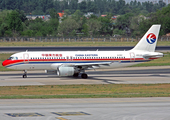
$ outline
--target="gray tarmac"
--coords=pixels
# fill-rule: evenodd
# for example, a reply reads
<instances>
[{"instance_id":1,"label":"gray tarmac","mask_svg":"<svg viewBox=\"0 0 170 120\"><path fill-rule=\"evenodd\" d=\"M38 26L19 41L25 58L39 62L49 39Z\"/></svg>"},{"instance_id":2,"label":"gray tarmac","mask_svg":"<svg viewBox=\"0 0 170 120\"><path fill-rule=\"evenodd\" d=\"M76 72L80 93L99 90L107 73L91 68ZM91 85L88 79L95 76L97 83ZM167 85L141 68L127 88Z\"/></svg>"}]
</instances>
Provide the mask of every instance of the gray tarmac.
<instances>
[{"instance_id":1,"label":"gray tarmac","mask_svg":"<svg viewBox=\"0 0 170 120\"><path fill-rule=\"evenodd\" d=\"M170 118L170 97L165 97L161 98L100 98L78 99L19 99L11 100L13 99L4 100L0 100L0 120L169 120Z\"/></svg>"},{"instance_id":2,"label":"gray tarmac","mask_svg":"<svg viewBox=\"0 0 170 120\"><path fill-rule=\"evenodd\" d=\"M70 77L59 77L56 75L49 75L47 74L43 71L28 71L28 78L22 78L23 71L0 72L0 86L16 86L35 85L55 85L84 84L145 84L149 83L153 84L160 83L170 83L170 66L161 66L159 67L132 67L115 69L107 70L103 70L97 71L99 70L93 71L87 71L88 77L89 75L88 79L83 79L79 76L78 78Z\"/></svg>"}]
</instances>

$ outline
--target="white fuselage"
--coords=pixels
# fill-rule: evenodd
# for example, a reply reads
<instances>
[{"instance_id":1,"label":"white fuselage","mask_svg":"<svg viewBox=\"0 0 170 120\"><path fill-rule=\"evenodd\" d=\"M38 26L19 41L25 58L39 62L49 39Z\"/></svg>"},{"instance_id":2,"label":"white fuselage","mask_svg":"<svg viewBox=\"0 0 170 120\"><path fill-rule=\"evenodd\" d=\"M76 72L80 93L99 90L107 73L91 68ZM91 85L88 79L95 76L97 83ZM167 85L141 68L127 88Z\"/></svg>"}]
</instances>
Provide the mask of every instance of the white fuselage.
<instances>
[{"instance_id":1,"label":"white fuselage","mask_svg":"<svg viewBox=\"0 0 170 120\"><path fill-rule=\"evenodd\" d=\"M133 51L66 51L68 52L59 51L53 52L55 51L47 52L23 52L17 53L11 56L14 59L9 60L7 64L6 62L6 67L12 69L25 70L56 70L57 65L58 66L65 65L71 65L73 64L78 66L78 65L82 66L83 65L91 65L93 66L92 69L96 69L100 68L101 69L105 68L106 69L111 68L115 68L129 66L143 62L144 62L157 58L150 58L146 59L142 56L144 55L153 53L157 53L155 52ZM109 63L109 65L102 65L105 63Z\"/></svg>"}]
</instances>

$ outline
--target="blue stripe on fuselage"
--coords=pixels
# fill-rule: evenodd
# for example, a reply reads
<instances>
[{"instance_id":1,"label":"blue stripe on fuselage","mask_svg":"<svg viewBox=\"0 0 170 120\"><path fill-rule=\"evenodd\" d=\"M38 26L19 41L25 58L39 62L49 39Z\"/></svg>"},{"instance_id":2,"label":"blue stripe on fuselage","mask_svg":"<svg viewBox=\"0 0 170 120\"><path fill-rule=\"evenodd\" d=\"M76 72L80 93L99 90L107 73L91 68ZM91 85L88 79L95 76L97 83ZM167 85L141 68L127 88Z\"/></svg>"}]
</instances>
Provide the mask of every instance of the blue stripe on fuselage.
<instances>
[{"instance_id":1,"label":"blue stripe on fuselage","mask_svg":"<svg viewBox=\"0 0 170 120\"><path fill-rule=\"evenodd\" d=\"M119 60L117 61L62 61L58 62L56 61L48 62L50 61L46 62L46 61L41 62L37 61L36 63L36 61L32 61L28 63L20 62L21 63L16 63L6 66L7 67L5 68L10 67L23 64L47 64L60 63L58 64L63 63L68 63L66 64L70 63L72 64L76 63L74 64L79 63L100 63L111 62L115 63L113 62L125 63L140 62L146 62L151 60L145 60L131 61L123 61Z\"/></svg>"}]
</instances>

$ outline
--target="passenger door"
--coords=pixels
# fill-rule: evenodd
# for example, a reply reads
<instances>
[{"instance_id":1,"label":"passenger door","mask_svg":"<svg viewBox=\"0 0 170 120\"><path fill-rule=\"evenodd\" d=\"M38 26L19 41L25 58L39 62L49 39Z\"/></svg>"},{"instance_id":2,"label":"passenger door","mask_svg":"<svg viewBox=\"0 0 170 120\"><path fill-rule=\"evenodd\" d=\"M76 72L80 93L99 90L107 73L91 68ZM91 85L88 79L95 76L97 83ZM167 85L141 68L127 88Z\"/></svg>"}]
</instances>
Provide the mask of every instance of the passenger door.
<instances>
[{"instance_id":1,"label":"passenger door","mask_svg":"<svg viewBox=\"0 0 170 120\"><path fill-rule=\"evenodd\" d=\"M128 53L130 54L130 62L134 62L135 60L135 53L133 52Z\"/></svg>"},{"instance_id":2,"label":"passenger door","mask_svg":"<svg viewBox=\"0 0 170 120\"><path fill-rule=\"evenodd\" d=\"M29 64L29 54L28 53L24 53L23 56L24 62L25 64Z\"/></svg>"}]
</instances>

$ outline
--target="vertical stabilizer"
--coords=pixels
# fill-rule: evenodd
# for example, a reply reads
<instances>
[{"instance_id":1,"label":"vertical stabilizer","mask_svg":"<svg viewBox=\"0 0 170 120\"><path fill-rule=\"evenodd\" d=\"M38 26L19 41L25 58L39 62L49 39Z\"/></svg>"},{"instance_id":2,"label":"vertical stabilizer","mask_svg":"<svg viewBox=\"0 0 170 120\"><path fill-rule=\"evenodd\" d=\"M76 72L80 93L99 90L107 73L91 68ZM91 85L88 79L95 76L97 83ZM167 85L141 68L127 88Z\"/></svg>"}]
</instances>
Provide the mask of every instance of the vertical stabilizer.
<instances>
[{"instance_id":1,"label":"vertical stabilizer","mask_svg":"<svg viewBox=\"0 0 170 120\"><path fill-rule=\"evenodd\" d=\"M142 38L138 43L132 50L139 50L153 52L155 51L155 49L158 39L158 37L161 25L152 25L151 27Z\"/></svg>"}]
</instances>

